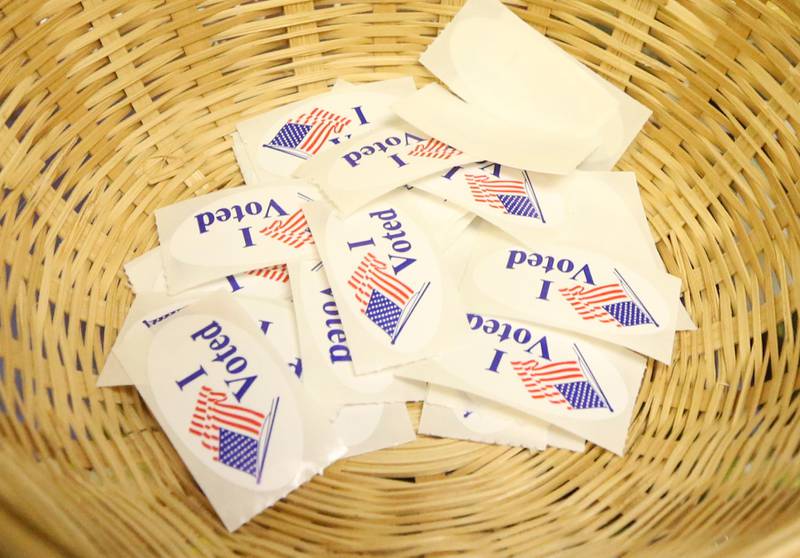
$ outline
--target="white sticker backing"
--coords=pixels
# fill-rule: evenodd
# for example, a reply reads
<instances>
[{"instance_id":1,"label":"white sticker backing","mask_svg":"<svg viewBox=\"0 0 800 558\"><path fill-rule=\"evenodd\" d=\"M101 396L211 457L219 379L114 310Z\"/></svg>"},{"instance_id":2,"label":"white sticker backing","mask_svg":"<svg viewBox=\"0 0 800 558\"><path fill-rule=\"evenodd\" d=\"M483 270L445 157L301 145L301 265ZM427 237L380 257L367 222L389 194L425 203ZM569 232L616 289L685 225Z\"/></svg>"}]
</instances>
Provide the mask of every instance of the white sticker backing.
<instances>
[{"instance_id":1,"label":"white sticker backing","mask_svg":"<svg viewBox=\"0 0 800 558\"><path fill-rule=\"evenodd\" d=\"M439 138L465 150L459 140L482 141L489 150L508 138L530 148L526 153L509 145L505 153L518 152L526 159L520 162L504 161L502 151L497 158L486 152L473 151L474 155L534 171L567 174L605 142L620 143L607 131L619 112L619 102L600 81L568 54L517 16L498 0L469 0L421 56L419 61L465 102L462 112L455 111L454 104L462 102L436 85L429 86L420 91L418 101L398 113L425 131L434 134L432 125L437 125L453 135ZM476 127L460 123L470 121L474 124L491 120L506 124L507 134L503 135L501 125ZM606 161L617 149L596 157Z\"/></svg>"},{"instance_id":2,"label":"white sticker backing","mask_svg":"<svg viewBox=\"0 0 800 558\"><path fill-rule=\"evenodd\" d=\"M470 394L430 384L420 420L419 433L423 434L488 443L522 447L536 451L546 449L549 426L547 422Z\"/></svg>"}]
</instances>

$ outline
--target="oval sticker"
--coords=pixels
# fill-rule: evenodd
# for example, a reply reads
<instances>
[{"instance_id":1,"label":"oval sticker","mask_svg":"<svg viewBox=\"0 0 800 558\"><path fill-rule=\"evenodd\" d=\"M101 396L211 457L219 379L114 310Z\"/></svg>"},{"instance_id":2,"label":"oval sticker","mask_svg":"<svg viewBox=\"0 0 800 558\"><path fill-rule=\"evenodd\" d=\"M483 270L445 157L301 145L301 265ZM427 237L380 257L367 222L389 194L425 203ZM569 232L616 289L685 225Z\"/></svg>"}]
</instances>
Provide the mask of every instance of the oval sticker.
<instances>
[{"instance_id":1,"label":"oval sticker","mask_svg":"<svg viewBox=\"0 0 800 558\"><path fill-rule=\"evenodd\" d=\"M435 255L426 235L408 212L391 206L388 201L385 208L373 203L374 210L359 211L344 221L328 219L326 245L351 248L338 251L337 269L330 274L347 294L338 304L347 306L362 319L365 331L377 341L390 343L396 350L411 352L424 347L437 332L443 307L443 283Z\"/></svg>"},{"instance_id":2,"label":"oval sticker","mask_svg":"<svg viewBox=\"0 0 800 558\"><path fill-rule=\"evenodd\" d=\"M293 185L273 188L241 188L227 196L217 197L206 205L190 213L176 229L169 243L170 254L176 260L185 264L215 267L250 265L254 268L284 263L302 256L311 256L315 253L314 242L301 209L302 205L316 197L316 188Z\"/></svg>"},{"instance_id":3,"label":"oval sticker","mask_svg":"<svg viewBox=\"0 0 800 558\"><path fill-rule=\"evenodd\" d=\"M259 341L235 324L209 315L176 315L156 331L148 357L148 374L154 398L171 429L196 458L225 480L252 490L271 490L290 483L301 463L303 443L302 423L295 399L281 363L260 347Z\"/></svg>"}]
</instances>

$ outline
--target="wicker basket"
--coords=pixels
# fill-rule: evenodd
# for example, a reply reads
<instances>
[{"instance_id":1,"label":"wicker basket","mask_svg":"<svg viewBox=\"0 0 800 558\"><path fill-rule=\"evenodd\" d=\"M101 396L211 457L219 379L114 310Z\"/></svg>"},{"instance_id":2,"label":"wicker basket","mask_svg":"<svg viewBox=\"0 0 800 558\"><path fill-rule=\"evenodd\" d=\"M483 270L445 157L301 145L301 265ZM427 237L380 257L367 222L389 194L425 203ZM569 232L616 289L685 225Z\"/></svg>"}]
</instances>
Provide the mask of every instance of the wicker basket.
<instances>
[{"instance_id":1,"label":"wicker basket","mask_svg":"<svg viewBox=\"0 0 800 558\"><path fill-rule=\"evenodd\" d=\"M650 364L637 405L624 459L591 446L584 455L552 450L536 454L513 448L422 437L412 444L340 462L232 535L226 532L134 388L97 389L96 378L132 299L121 263L156 244L153 210L173 201L242 183L229 136L237 120L319 91L339 77L357 82L411 74L423 82L432 78L417 62L418 55L458 8L458 2L329 1L143 0L3 1L1 54L0 247L3 262L0 328L0 554L24 556L55 554L96 555L356 554L433 555L467 551L474 555L800 555L800 432L798 386L800 283L800 156L796 134L800 129L800 5L794 0L539 1L512 5L519 15L653 110L654 116L618 166L637 173L650 223L669 271L683 278L686 304L701 329L678 335L675 365Z\"/></svg>"}]
</instances>

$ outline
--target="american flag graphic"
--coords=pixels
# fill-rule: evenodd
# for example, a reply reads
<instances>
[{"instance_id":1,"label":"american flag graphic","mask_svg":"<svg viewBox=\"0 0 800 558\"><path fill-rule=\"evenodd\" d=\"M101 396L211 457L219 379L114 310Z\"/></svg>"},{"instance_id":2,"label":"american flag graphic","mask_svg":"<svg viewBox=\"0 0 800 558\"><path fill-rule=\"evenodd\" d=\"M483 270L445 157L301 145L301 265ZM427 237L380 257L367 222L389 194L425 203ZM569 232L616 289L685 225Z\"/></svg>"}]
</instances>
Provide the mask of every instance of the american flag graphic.
<instances>
[{"instance_id":1,"label":"american flag graphic","mask_svg":"<svg viewBox=\"0 0 800 558\"><path fill-rule=\"evenodd\" d=\"M301 158L306 159L315 154L319 151L332 134L340 134L346 126L350 125L351 119L320 108L313 108L309 113L305 113L286 122L271 141L265 144L264 147L271 148Z\"/></svg>"},{"instance_id":2,"label":"american flag graphic","mask_svg":"<svg viewBox=\"0 0 800 558\"><path fill-rule=\"evenodd\" d=\"M389 336L393 345L430 284L427 282L416 292L410 287L390 272L387 264L379 259L373 253L368 253L361 261L349 279L348 284L353 291L362 313Z\"/></svg>"},{"instance_id":3,"label":"american flag graphic","mask_svg":"<svg viewBox=\"0 0 800 558\"><path fill-rule=\"evenodd\" d=\"M453 156L460 155L462 152L445 143L433 138L431 138L426 141L415 145L408 153L411 156L423 157L437 159L448 159Z\"/></svg>"},{"instance_id":4,"label":"american flag graphic","mask_svg":"<svg viewBox=\"0 0 800 558\"><path fill-rule=\"evenodd\" d=\"M278 265L270 266L252 270L246 272L246 274L263 278L281 283L287 283L289 280L289 276L286 264L280 264Z\"/></svg>"},{"instance_id":5,"label":"american flag graphic","mask_svg":"<svg viewBox=\"0 0 800 558\"><path fill-rule=\"evenodd\" d=\"M315 244L302 209L299 209L285 219L275 219L267 226L263 228L260 232L267 236L294 248L300 248L307 244Z\"/></svg>"},{"instance_id":6,"label":"american flag graphic","mask_svg":"<svg viewBox=\"0 0 800 558\"><path fill-rule=\"evenodd\" d=\"M658 325L639 299L618 271L614 270L618 282L590 288L580 285L558 289L560 293L583 320L597 320L601 323L611 323L619 327L626 327L650 324Z\"/></svg>"},{"instance_id":7,"label":"american flag graphic","mask_svg":"<svg viewBox=\"0 0 800 558\"><path fill-rule=\"evenodd\" d=\"M239 405L228 403L226 393L203 386L200 390L190 422L189 433L198 437L202 446L212 454L213 460L252 476L259 482L277 412L279 398L275 398L268 413L262 413Z\"/></svg>"},{"instance_id":8,"label":"american flag graphic","mask_svg":"<svg viewBox=\"0 0 800 558\"><path fill-rule=\"evenodd\" d=\"M567 410L605 408L611 409L604 395L596 389L595 385L583 371L577 360L568 360L555 362L543 363L535 359L521 361L512 361L511 364L531 398L537 400L545 400L549 403L559 406Z\"/></svg>"},{"instance_id":9,"label":"american flag graphic","mask_svg":"<svg viewBox=\"0 0 800 558\"><path fill-rule=\"evenodd\" d=\"M501 211L506 214L536 219L544 222L542 212L531 185L522 180L507 179L475 174L465 174L465 179L469 187L472 196L475 201Z\"/></svg>"}]
</instances>

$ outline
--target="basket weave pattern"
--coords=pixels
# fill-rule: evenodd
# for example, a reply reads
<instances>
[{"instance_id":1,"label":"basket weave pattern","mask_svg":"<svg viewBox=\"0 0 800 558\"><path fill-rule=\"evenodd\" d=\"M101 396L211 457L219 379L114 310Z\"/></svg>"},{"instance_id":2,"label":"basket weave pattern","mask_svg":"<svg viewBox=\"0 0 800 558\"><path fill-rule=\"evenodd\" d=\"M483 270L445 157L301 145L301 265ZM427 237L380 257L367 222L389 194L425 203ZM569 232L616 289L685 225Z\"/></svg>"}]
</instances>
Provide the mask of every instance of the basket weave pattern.
<instances>
[{"instance_id":1,"label":"basket weave pattern","mask_svg":"<svg viewBox=\"0 0 800 558\"><path fill-rule=\"evenodd\" d=\"M432 79L416 58L459 8L459 2L326 1L141 0L3 1L0 23L0 278L0 553L8 555L106 555L347 554L376 551L397 555L461 551L526 555L734 555L800 554L800 450L798 310L800 306L800 152L800 4L794 1L572 0L510 4L521 17L655 112L617 168L636 171L651 227L669 272L684 279L685 304L701 329L678 334L673 366L650 363L638 401L624 459L591 446L584 455L552 450L536 454L513 448L422 437L412 444L340 462L232 535L225 531L134 388L97 389L96 378L132 300L121 263L157 244L153 209L179 200L242 183L229 136L240 119L323 90L337 77L359 82L411 74L421 83Z\"/></svg>"}]
</instances>

